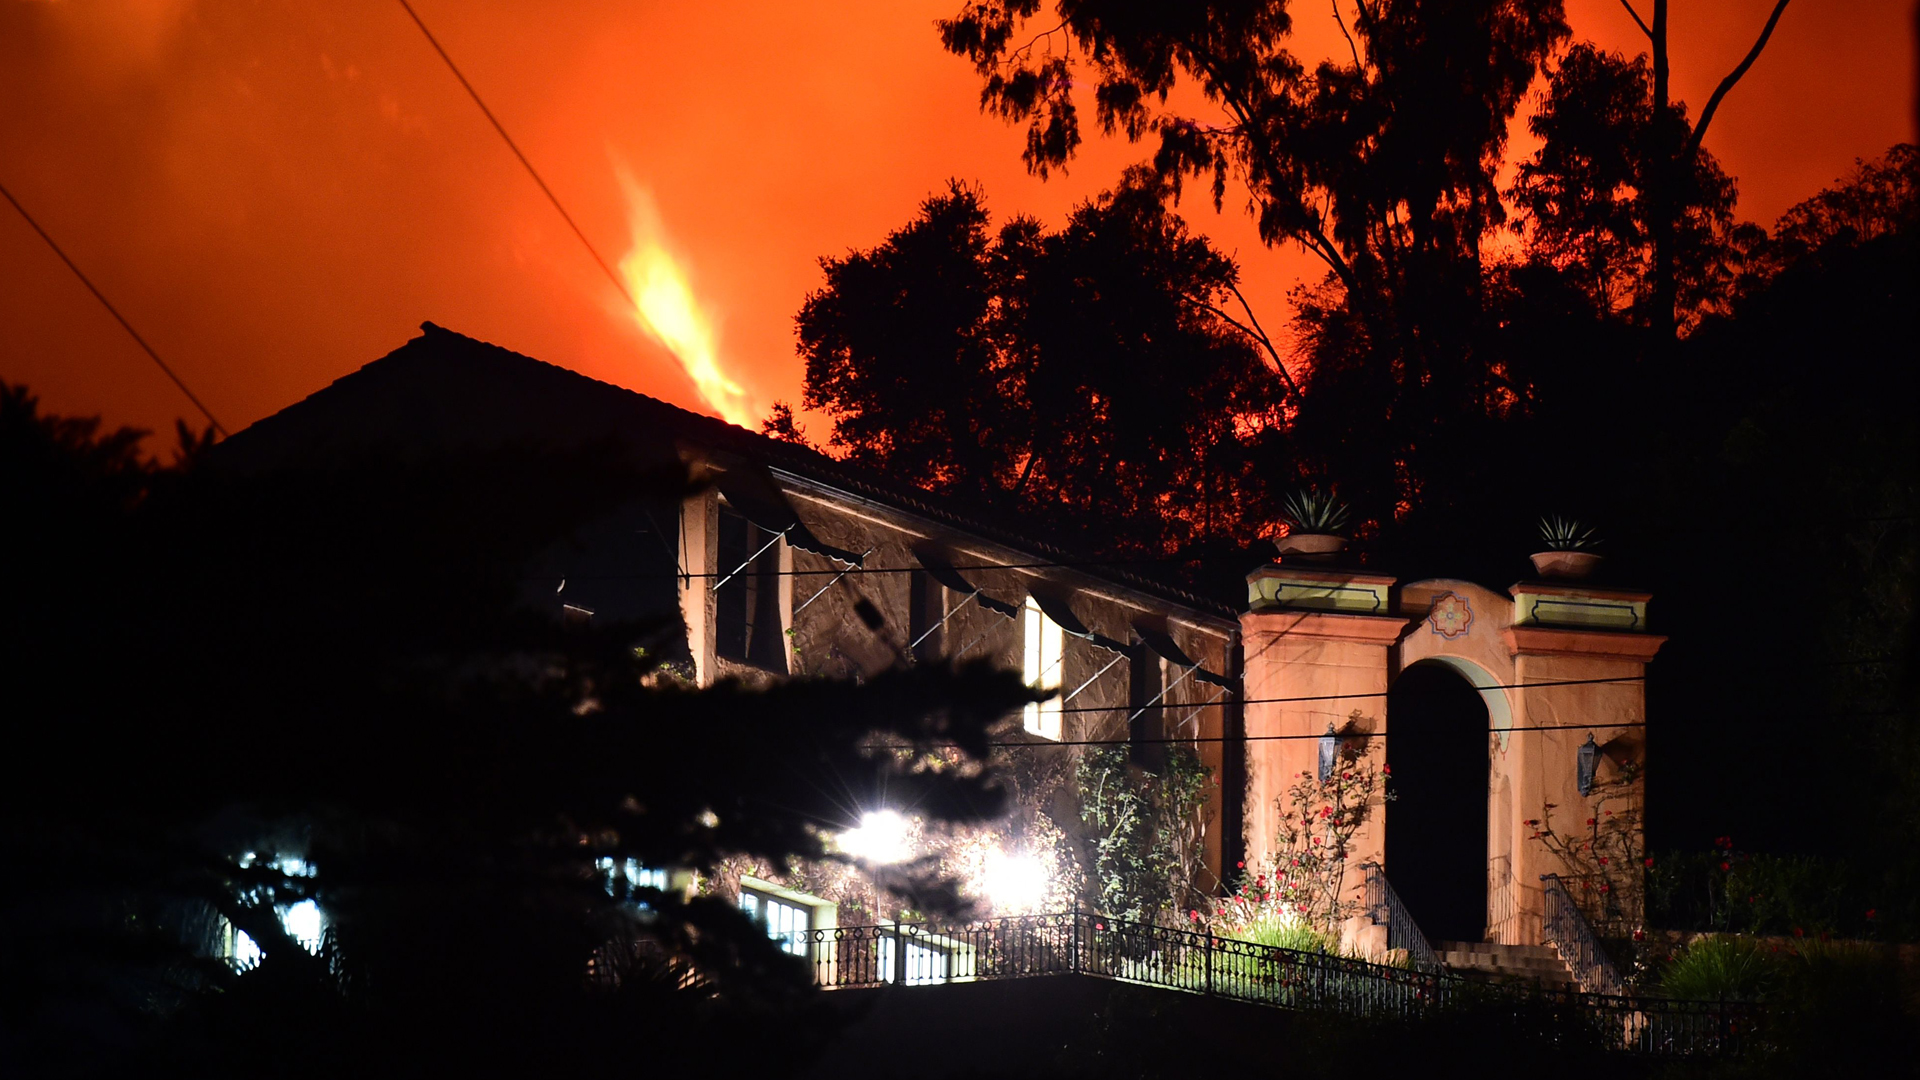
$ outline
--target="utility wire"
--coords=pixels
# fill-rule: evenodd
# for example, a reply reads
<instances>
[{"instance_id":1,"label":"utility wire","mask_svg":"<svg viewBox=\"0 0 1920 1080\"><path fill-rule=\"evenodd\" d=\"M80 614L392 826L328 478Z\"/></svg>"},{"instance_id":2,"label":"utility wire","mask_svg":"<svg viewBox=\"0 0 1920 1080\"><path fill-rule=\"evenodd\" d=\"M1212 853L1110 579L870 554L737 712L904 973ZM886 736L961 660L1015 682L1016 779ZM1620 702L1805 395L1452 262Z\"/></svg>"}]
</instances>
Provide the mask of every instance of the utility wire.
<instances>
[{"instance_id":1,"label":"utility wire","mask_svg":"<svg viewBox=\"0 0 1920 1080\"><path fill-rule=\"evenodd\" d=\"M997 749L1123 745L1179 745L1300 740L1316 740L1326 737L1322 734L1311 734L1138 738L1068 740L992 741L988 745ZM1623 728L1644 728L1648 723L1640 721L1587 724L1520 726L1487 729L1489 734L1504 734L1512 732L1576 731ZM1388 736L1389 732L1384 730L1375 732L1336 732L1335 737L1341 741ZM905 744L889 744L886 749L911 750L916 748ZM935 744L959 749L959 744Z\"/></svg>"},{"instance_id":2,"label":"utility wire","mask_svg":"<svg viewBox=\"0 0 1920 1080\"><path fill-rule=\"evenodd\" d=\"M1212 702L1213 706L1315 702L1324 701L1388 698L1394 691L1370 692L1261 698L1242 698L1232 702ZM1647 681L1645 675L1615 677L1476 686L1467 684L1473 691L1507 690L1604 684L1641 683ZM1132 706L1108 706L1063 707L1058 711L1064 713L1116 712L1130 710ZM1206 707L1206 703L1190 702L1164 702L1155 707L1172 709L1177 708Z\"/></svg>"},{"instance_id":3,"label":"utility wire","mask_svg":"<svg viewBox=\"0 0 1920 1080\"><path fill-rule=\"evenodd\" d=\"M119 323L140 347L206 418L214 430L223 438L228 435L228 431L174 369L165 362L153 347L133 326L4 185L0 183L0 193L101 304Z\"/></svg>"},{"instance_id":4,"label":"utility wire","mask_svg":"<svg viewBox=\"0 0 1920 1080\"><path fill-rule=\"evenodd\" d=\"M638 304L626 285L601 255L530 161L427 26L408 0L397 0L511 151L565 222L587 250L595 262L632 308L637 310Z\"/></svg>"}]
</instances>

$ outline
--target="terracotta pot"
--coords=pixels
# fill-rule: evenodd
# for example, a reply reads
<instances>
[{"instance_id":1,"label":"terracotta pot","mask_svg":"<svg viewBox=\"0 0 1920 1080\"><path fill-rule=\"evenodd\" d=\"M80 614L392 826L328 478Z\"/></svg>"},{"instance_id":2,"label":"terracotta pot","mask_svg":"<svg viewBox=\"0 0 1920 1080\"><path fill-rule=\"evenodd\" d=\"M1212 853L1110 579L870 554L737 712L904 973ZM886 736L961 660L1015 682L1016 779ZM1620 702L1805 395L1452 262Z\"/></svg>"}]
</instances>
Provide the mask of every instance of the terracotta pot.
<instances>
[{"instance_id":1,"label":"terracotta pot","mask_svg":"<svg viewBox=\"0 0 1920 1080\"><path fill-rule=\"evenodd\" d=\"M1274 541L1281 555L1329 555L1343 550L1347 542L1345 538L1337 535L1313 533L1290 533Z\"/></svg>"},{"instance_id":2,"label":"terracotta pot","mask_svg":"<svg viewBox=\"0 0 1920 1080\"><path fill-rule=\"evenodd\" d=\"M1594 552L1578 550L1554 550L1536 553L1530 556L1537 573L1541 578L1571 580L1587 579L1597 568L1605 556Z\"/></svg>"}]
</instances>

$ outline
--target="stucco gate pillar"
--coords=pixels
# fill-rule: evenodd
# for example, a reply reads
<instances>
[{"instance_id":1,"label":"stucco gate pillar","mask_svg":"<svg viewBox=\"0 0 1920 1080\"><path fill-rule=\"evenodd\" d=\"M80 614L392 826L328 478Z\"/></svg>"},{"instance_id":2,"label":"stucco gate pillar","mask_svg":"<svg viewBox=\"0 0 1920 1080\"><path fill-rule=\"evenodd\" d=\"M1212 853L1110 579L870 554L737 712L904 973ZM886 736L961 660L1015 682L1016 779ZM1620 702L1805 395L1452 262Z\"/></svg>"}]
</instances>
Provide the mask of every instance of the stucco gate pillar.
<instances>
[{"instance_id":1,"label":"stucco gate pillar","mask_svg":"<svg viewBox=\"0 0 1920 1080\"><path fill-rule=\"evenodd\" d=\"M1606 907L1597 895L1581 896L1580 876L1593 877L1607 868L1567 863L1534 838L1532 822L1549 822L1559 836L1592 835L1596 828L1630 840L1636 861L1644 849L1643 825L1646 753L1645 669L1666 639L1646 632L1648 593L1558 583L1523 583L1512 586L1512 620L1501 635L1513 660L1515 690L1509 692L1515 731L1494 740L1496 776L1503 772L1512 783L1511 821L1512 908L1501 923L1490 921L1490 938L1516 944L1541 943L1544 903L1540 875L1550 873L1566 876L1582 907ZM1642 902L1636 872L1620 874L1616 863L1612 877L1625 893L1613 896L1613 907L1637 922ZM1584 795L1579 789L1579 750L1591 735L1597 750L1592 787Z\"/></svg>"},{"instance_id":2,"label":"stucco gate pillar","mask_svg":"<svg viewBox=\"0 0 1920 1080\"><path fill-rule=\"evenodd\" d=\"M1242 616L1248 779L1245 840L1249 867L1266 868L1274 851L1280 806L1299 774L1317 769L1318 741L1331 723L1341 734L1375 736L1346 744L1361 748L1374 767L1385 762L1383 738L1390 650L1408 622L1391 611L1393 577L1354 570L1270 564L1249 574L1249 611ZM1360 899L1363 881L1360 864L1381 860L1384 847L1383 817L1377 812L1356 836L1345 888L1352 899ZM1351 942L1366 951L1384 949L1384 926L1380 942Z\"/></svg>"}]
</instances>

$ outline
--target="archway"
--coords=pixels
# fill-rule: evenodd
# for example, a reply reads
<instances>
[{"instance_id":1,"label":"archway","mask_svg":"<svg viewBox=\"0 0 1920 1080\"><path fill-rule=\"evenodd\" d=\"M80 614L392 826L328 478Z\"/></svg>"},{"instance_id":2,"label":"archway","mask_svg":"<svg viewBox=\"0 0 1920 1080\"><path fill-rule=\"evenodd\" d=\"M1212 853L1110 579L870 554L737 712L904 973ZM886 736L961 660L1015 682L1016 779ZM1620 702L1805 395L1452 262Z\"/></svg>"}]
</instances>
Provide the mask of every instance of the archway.
<instances>
[{"instance_id":1,"label":"archway","mask_svg":"<svg viewBox=\"0 0 1920 1080\"><path fill-rule=\"evenodd\" d=\"M1424 661L1408 667L1388 690L1387 757L1395 800L1386 808L1385 865L1394 889L1430 941L1483 941L1487 916L1489 716L1482 694L1450 666L1440 661Z\"/></svg>"}]
</instances>

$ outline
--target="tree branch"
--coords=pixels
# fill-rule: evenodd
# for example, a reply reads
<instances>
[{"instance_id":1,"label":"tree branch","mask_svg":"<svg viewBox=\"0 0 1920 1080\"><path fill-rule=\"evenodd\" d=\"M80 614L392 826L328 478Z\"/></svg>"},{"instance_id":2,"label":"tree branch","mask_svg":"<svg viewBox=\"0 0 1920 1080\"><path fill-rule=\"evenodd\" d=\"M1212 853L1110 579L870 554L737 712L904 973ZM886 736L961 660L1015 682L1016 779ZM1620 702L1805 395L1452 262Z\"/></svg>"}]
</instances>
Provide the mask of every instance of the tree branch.
<instances>
[{"instance_id":1,"label":"tree branch","mask_svg":"<svg viewBox=\"0 0 1920 1080\"><path fill-rule=\"evenodd\" d=\"M1768 42L1789 0L1778 0L1755 43L1740 64L1719 84L1703 110L1700 119L1688 141L1686 151L1686 159L1690 159L1699 150L1708 127L1717 109L1724 98L1755 62Z\"/></svg>"},{"instance_id":2,"label":"tree branch","mask_svg":"<svg viewBox=\"0 0 1920 1080\"><path fill-rule=\"evenodd\" d=\"M1642 19L1634 8L1629 0L1621 0L1623 6L1632 18L1635 23L1650 40L1653 38L1653 32Z\"/></svg>"},{"instance_id":3,"label":"tree branch","mask_svg":"<svg viewBox=\"0 0 1920 1080\"><path fill-rule=\"evenodd\" d=\"M1271 358L1288 392L1297 401L1301 398L1301 393L1273 343L1261 327L1248 302L1237 286L1231 282L1228 286L1245 311L1250 325L1244 324L1219 308L1197 297L1189 297L1203 308L1234 327L1261 346Z\"/></svg>"},{"instance_id":4,"label":"tree branch","mask_svg":"<svg viewBox=\"0 0 1920 1080\"><path fill-rule=\"evenodd\" d=\"M1356 45L1346 26L1339 7L1339 0L1331 0L1331 4L1334 18L1349 46L1357 71L1365 70L1359 57Z\"/></svg>"}]
</instances>

